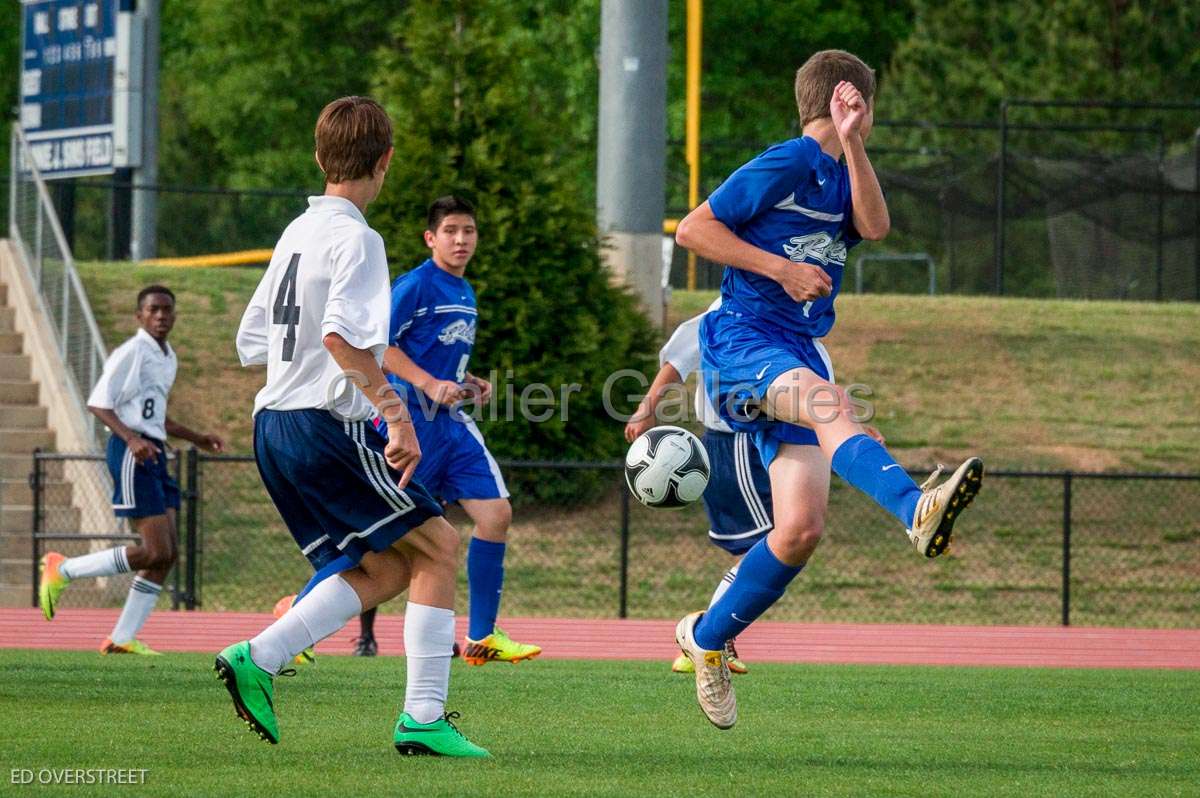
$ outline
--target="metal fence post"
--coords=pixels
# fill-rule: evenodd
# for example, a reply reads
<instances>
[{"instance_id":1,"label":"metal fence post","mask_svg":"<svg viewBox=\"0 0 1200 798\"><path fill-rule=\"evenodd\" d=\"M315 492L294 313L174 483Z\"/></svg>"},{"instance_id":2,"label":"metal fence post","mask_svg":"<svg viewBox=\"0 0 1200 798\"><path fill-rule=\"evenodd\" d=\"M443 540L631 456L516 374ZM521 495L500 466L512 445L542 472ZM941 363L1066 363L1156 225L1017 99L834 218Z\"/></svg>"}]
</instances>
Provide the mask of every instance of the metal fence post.
<instances>
[{"instance_id":1,"label":"metal fence post","mask_svg":"<svg viewBox=\"0 0 1200 798\"><path fill-rule=\"evenodd\" d=\"M622 483L619 493L621 497L620 558L619 591L619 608L618 617L623 619L627 617L628 579L628 567L630 512L629 492Z\"/></svg>"},{"instance_id":2,"label":"metal fence post","mask_svg":"<svg viewBox=\"0 0 1200 798\"><path fill-rule=\"evenodd\" d=\"M187 450L187 465L186 490L183 494L185 498L187 511L185 515L186 535L186 609L190 611L197 608L197 554L198 548L197 537L200 497L199 474L199 451L193 446Z\"/></svg>"},{"instance_id":3,"label":"metal fence post","mask_svg":"<svg viewBox=\"0 0 1200 798\"><path fill-rule=\"evenodd\" d=\"M42 492L43 488L42 468L39 456L42 450L39 446L33 450L33 468L29 476L29 484L31 488L33 501L31 540L32 555L31 559L32 577L31 581L32 589L31 606L39 607L40 555L40 533L42 532L43 498Z\"/></svg>"},{"instance_id":4,"label":"metal fence post","mask_svg":"<svg viewBox=\"0 0 1200 798\"><path fill-rule=\"evenodd\" d=\"M1063 548L1062 557L1062 626L1070 626L1070 572L1071 538L1072 486L1072 472L1066 471L1063 475L1063 529L1062 544Z\"/></svg>"},{"instance_id":5,"label":"metal fence post","mask_svg":"<svg viewBox=\"0 0 1200 798\"><path fill-rule=\"evenodd\" d=\"M1198 127L1195 135L1193 152L1194 162L1194 182L1193 186L1195 222L1194 231L1194 243L1195 299L1200 303L1200 127Z\"/></svg>"},{"instance_id":6,"label":"metal fence post","mask_svg":"<svg viewBox=\"0 0 1200 798\"><path fill-rule=\"evenodd\" d=\"M183 600L181 590L182 586L181 579L181 570L184 565L177 557L177 562L172 570L173 576L172 597L172 611L178 611ZM182 478L182 458L177 455L174 459L174 472L173 477L180 488L181 500L182 505L184 485ZM176 552L180 550L180 538L184 536L179 525L179 513L177 513L176 524ZM184 511L182 506L179 511Z\"/></svg>"},{"instance_id":7,"label":"metal fence post","mask_svg":"<svg viewBox=\"0 0 1200 798\"><path fill-rule=\"evenodd\" d=\"M1157 210L1156 239L1155 290L1155 301L1163 301L1164 242L1165 188L1165 161L1166 143L1161 118L1156 123L1158 138L1156 178Z\"/></svg>"},{"instance_id":8,"label":"metal fence post","mask_svg":"<svg viewBox=\"0 0 1200 798\"><path fill-rule=\"evenodd\" d=\"M1008 99L1003 99L1000 106L1000 142L997 177L995 248L995 264L994 287L997 295L1004 295L1004 281L1003 277L1005 244L1005 191L1008 121Z\"/></svg>"}]
</instances>

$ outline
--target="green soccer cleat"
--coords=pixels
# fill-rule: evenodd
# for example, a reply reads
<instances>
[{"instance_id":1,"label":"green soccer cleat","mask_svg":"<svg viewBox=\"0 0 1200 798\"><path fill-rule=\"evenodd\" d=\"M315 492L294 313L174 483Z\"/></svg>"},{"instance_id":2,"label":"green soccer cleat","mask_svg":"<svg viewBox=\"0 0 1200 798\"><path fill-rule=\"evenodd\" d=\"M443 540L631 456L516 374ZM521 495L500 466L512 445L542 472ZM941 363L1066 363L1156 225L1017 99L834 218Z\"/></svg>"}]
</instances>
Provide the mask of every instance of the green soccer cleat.
<instances>
[{"instance_id":1,"label":"green soccer cleat","mask_svg":"<svg viewBox=\"0 0 1200 798\"><path fill-rule=\"evenodd\" d=\"M470 742L452 721L460 716L458 712L445 713L442 718L427 724L419 724L405 711L397 720L394 733L394 744L397 751L405 755L421 755L463 757L489 757L490 753L485 749Z\"/></svg>"},{"instance_id":2,"label":"green soccer cleat","mask_svg":"<svg viewBox=\"0 0 1200 798\"><path fill-rule=\"evenodd\" d=\"M482 665L494 661L515 663L525 660L533 659L542 652L539 646L519 643L511 639L500 627L496 626L493 633L478 641L467 638L462 654L464 661L470 665Z\"/></svg>"},{"instance_id":3,"label":"green soccer cleat","mask_svg":"<svg viewBox=\"0 0 1200 798\"><path fill-rule=\"evenodd\" d=\"M242 641L227 647L217 655L214 666L217 676L225 685L231 696L237 713L260 738L272 744L277 744L279 740L277 720L273 706L273 677L254 663L251 658L249 641Z\"/></svg>"},{"instance_id":4,"label":"green soccer cleat","mask_svg":"<svg viewBox=\"0 0 1200 798\"><path fill-rule=\"evenodd\" d=\"M38 596L41 609L46 620L52 620L55 614L58 599L71 581L61 573L60 566L66 559L63 555L57 552L49 552L41 558Z\"/></svg>"},{"instance_id":5,"label":"green soccer cleat","mask_svg":"<svg viewBox=\"0 0 1200 798\"><path fill-rule=\"evenodd\" d=\"M101 655L120 654L129 654L145 656L162 656L161 652L154 650L145 644L135 639L121 643L114 643L110 638L106 638L103 642L99 650Z\"/></svg>"}]
</instances>

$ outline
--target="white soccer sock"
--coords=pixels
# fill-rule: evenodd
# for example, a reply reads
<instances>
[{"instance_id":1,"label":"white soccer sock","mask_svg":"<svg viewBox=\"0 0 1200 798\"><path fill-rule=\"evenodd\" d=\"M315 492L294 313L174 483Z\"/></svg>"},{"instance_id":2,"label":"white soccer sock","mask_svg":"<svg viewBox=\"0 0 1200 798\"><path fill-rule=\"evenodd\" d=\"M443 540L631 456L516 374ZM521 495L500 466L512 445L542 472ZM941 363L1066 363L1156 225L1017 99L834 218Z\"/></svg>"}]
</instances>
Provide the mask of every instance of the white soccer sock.
<instances>
[{"instance_id":1,"label":"white soccer sock","mask_svg":"<svg viewBox=\"0 0 1200 798\"><path fill-rule=\"evenodd\" d=\"M712 607L721 597L733 582L736 577L740 563L740 560L725 573L715 590L710 601L709 607Z\"/></svg>"},{"instance_id":2,"label":"white soccer sock","mask_svg":"<svg viewBox=\"0 0 1200 798\"><path fill-rule=\"evenodd\" d=\"M356 592L339 574L323 580L306 595L302 601L250 641L251 658L260 668L275 675L297 654L340 629L361 612L362 604Z\"/></svg>"},{"instance_id":3,"label":"white soccer sock","mask_svg":"<svg viewBox=\"0 0 1200 798\"><path fill-rule=\"evenodd\" d=\"M90 577L100 577L129 572L131 569L127 558L126 547L121 546L66 559L59 567L60 573L68 579L74 579Z\"/></svg>"},{"instance_id":4,"label":"white soccer sock","mask_svg":"<svg viewBox=\"0 0 1200 798\"><path fill-rule=\"evenodd\" d=\"M137 634L154 608L162 586L140 576L135 576L121 614L110 636L113 643L126 643L136 638Z\"/></svg>"},{"instance_id":5,"label":"white soccer sock","mask_svg":"<svg viewBox=\"0 0 1200 798\"><path fill-rule=\"evenodd\" d=\"M403 637L407 662L407 675L404 710L418 723L430 723L442 717L448 691L450 667L454 637L454 610L419 604L409 601L406 607Z\"/></svg>"}]
</instances>

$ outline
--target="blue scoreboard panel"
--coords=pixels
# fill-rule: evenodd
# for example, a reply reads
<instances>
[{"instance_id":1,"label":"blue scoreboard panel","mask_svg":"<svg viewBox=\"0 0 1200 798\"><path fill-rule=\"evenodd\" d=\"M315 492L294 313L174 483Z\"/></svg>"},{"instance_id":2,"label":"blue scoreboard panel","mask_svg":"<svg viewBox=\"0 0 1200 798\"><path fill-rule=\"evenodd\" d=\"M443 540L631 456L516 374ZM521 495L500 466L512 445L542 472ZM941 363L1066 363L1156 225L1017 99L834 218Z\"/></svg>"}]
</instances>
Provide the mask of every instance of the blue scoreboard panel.
<instances>
[{"instance_id":1,"label":"blue scoreboard panel","mask_svg":"<svg viewBox=\"0 0 1200 798\"><path fill-rule=\"evenodd\" d=\"M119 0L22 0L23 24L20 123L30 143L36 165L46 177L68 177L112 172L117 163L114 136L114 91L117 60L117 24Z\"/></svg>"}]
</instances>

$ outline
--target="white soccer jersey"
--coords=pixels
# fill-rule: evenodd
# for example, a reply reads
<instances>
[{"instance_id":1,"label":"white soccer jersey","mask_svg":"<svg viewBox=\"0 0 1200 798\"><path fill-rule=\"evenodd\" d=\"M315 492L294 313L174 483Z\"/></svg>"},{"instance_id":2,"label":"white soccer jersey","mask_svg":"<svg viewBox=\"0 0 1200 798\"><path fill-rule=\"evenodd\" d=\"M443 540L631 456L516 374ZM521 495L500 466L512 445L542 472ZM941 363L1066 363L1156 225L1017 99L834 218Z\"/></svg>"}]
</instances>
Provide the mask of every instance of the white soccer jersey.
<instances>
[{"instance_id":1,"label":"white soccer jersey","mask_svg":"<svg viewBox=\"0 0 1200 798\"><path fill-rule=\"evenodd\" d=\"M701 357L699 335L699 327L705 315L720 306L721 302L719 296L709 307L707 311L681 323L661 349L659 355L660 368L663 364L669 363L678 371L682 380L686 380L691 373L701 368ZM732 432L731 428L720 418L705 389L701 377L695 393L695 411L699 420L706 428L722 432Z\"/></svg>"},{"instance_id":2,"label":"white soccer jersey","mask_svg":"<svg viewBox=\"0 0 1200 798\"><path fill-rule=\"evenodd\" d=\"M177 370L177 360L174 350L167 343L165 353L156 339L140 327L136 334L113 351L105 362L102 375L88 397L87 406L113 410L122 423L141 434L161 441L166 438L165 425L168 395L173 385Z\"/></svg>"},{"instance_id":3,"label":"white soccer jersey","mask_svg":"<svg viewBox=\"0 0 1200 798\"><path fill-rule=\"evenodd\" d=\"M243 366L267 364L267 381L255 399L254 414L261 410L326 409L349 421L365 420L374 414L374 406L347 378L323 345L324 335L335 332L353 347L372 351L379 363L387 346L389 323L389 278L383 239L368 226L360 210L347 199L330 196L309 197L309 209L286 228L275 248L269 266L244 313L237 335L237 350Z\"/></svg>"}]
</instances>

